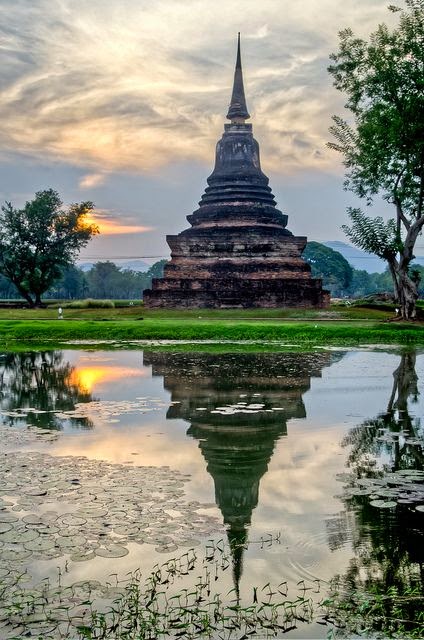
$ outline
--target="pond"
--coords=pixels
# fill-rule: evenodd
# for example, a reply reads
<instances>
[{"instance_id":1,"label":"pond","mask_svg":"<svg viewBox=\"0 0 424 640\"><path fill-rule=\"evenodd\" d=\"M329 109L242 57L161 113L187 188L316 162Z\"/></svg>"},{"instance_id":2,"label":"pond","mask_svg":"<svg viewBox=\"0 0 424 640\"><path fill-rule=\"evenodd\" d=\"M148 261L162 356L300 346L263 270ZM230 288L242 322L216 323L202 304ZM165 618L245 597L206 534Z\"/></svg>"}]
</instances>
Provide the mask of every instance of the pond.
<instances>
[{"instance_id":1,"label":"pond","mask_svg":"<svg viewBox=\"0 0 424 640\"><path fill-rule=\"evenodd\" d=\"M350 637L368 625L372 632L421 634L424 628L407 622L418 617L422 608L424 547L424 441L423 402L424 356L420 351L324 350L306 353L214 353L155 350L69 350L0 354L0 638L37 637L47 638L114 637L111 632L89 631L93 607L104 612L138 580L155 604L158 629L165 619L172 637L199 637L203 628L186 623L190 593L198 609L207 608L215 597L215 625L210 624L210 637L278 637L301 638ZM242 619L239 608L252 605L257 609ZM161 566L160 589L151 579ZM367 622L357 615L361 605ZM178 603L178 617L169 598Z\"/></svg>"}]
</instances>

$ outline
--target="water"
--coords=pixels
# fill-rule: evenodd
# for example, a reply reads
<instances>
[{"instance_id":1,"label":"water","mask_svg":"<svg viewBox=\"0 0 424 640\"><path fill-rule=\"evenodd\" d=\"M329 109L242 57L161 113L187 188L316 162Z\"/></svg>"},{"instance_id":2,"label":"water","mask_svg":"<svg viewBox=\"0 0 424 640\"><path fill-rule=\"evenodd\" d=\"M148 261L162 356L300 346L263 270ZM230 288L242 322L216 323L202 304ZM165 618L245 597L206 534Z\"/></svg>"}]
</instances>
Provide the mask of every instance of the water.
<instances>
[{"instance_id":1,"label":"water","mask_svg":"<svg viewBox=\"0 0 424 640\"><path fill-rule=\"evenodd\" d=\"M352 495L353 478L378 476L380 471L418 469L415 485L422 482L424 430L422 384L424 373L424 355L415 352L323 351L310 353L218 354L159 351L64 351L4 354L0 358L2 452L7 453L0 476L0 494L8 502L0 513L15 513L17 521L3 523L2 555L14 553L21 543L10 536L29 527L22 518L32 513L45 514L50 536L27 542L26 556L11 568L26 566L34 583L49 575L52 579L59 566L67 585L92 578L106 583L112 572L123 575L139 566L146 572L156 563L184 552L192 540L198 550L210 539L229 541L232 552L219 586L224 592L233 588L250 602L253 587L286 582L294 593L305 585L319 589L323 598L330 582L337 576L351 588L422 586L421 566L424 560L423 515L414 508L424 503L424 495L391 509L369 506L373 499L393 500L393 485L385 485L386 496ZM283 637L325 637L328 630L323 624L300 624ZM100 523L87 515L94 503L100 506ZM40 539L52 541L49 550L38 549ZM77 557L86 547L91 555L83 562ZM19 475L20 481L10 484L10 477ZM100 544L105 554L94 553ZM142 532L135 526L143 520Z\"/></svg>"}]
</instances>

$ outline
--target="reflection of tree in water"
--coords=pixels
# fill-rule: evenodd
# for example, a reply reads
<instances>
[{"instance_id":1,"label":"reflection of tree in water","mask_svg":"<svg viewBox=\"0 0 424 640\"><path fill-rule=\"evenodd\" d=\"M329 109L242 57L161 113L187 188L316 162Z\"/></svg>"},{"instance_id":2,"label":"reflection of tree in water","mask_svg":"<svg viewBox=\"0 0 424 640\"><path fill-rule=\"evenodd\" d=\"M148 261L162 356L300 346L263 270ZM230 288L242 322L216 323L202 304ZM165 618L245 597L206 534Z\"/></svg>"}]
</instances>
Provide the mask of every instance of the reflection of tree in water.
<instances>
[{"instance_id":1,"label":"reflection of tree in water","mask_svg":"<svg viewBox=\"0 0 424 640\"><path fill-rule=\"evenodd\" d=\"M3 423L11 425L18 424L27 424L47 429L58 430L62 428L63 419L57 417L54 412L75 410L75 404L81 402L90 402L93 396L80 386L73 366L64 360L62 351L10 353L0 356L0 410L12 413L22 409L22 418L15 415L2 415ZM75 426L91 428L92 424L88 418L76 418L70 417L69 421ZM26 413L25 409L34 409Z\"/></svg>"},{"instance_id":2,"label":"reflection of tree in water","mask_svg":"<svg viewBox=\"0 0 424 640\"><path fill-rule=\"evenodd\" d=\"M215 486L215 500L222 513L233 555L233 574L237 592L243 564L243 547L247 540L252 514L258 503L260 480L266 472L277 440L287 434L288 419L306 417L302 395L309 390L311 377L320 377L322 368L331 364L339 355L327 353L243 354L207 354L201 353L175 354L144 352L144 364L153 366L153 375L164 375L164 387L170 391L172 404L167 413L168 419L183 419L191 424L186 434L197 439Z\"/></svg>"},{"instance_id":3,"label":"reflection of tree in water","mask_svg":"<svg viewBox=\"0 0 424 640\"><path fill-rule=\"evenodd\" d=\"M375 418L366 421L361 425L351 430L343 442L344 446L351 446L348 463L357 473L369 471L373 468L378 460L384 458L386 467L392 470L422 468L424 462L423 451L424 442L421 421L419 417L410 416L408 402L416 403L418 398L418 378L415 370L416 360L416 351L409 351L402 354L400 363L393 375L393 385L386 410Z\"/></svg>"},{"instance_id":4,"label":"reflection of tree in water","mask_svg":"<svg viewBox=\"0 0 424 640\"><path fill-rule=\"evenodd\" d=\"M394 509L380 509L371 505L369 495L350 497L346 495L345 500L348 510L337 519L328 522L328 536L330 548L335 549L343 545L350 535L355 555L351 560L346 574L337 577L338 586L354 594L368 592L375 607L375 615L371 612L369 623L374 631L409 633L411 629L417 629L417 617L422 609L424 594L424 516L408 504L398 504ZM378 416L351 430L342 443L351 448L347 463L353 472L353 479L384 477L384 473L408 469L423 470L423 444L420 418L411 416L409 402L416 403L418 395L418 379L415 369L416 351L402 353L399 365L393 374L393 386L386 410ZM350 602L352 615L357 616L358 599L352 594L345 599ZM375 604L376 599L381 601L379 608Z\"/></svg>"}]
</instances>

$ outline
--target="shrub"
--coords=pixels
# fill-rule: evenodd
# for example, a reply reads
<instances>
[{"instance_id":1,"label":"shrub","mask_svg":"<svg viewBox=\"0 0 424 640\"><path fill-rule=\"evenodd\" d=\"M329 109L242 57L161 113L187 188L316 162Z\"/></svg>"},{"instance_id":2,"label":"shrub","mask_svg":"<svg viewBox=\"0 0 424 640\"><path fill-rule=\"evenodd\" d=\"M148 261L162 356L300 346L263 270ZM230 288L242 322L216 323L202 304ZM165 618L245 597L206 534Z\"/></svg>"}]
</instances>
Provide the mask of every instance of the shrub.
<instances>
[{"instance_id":1,"label":"shrub","mask_svg":"<svg viewBox=\"0 0 424 640\"><path fill-rule=\"evenodd\" d=\"M96 308L115 308L115 303L111 300L100 300L88 298L83 300L76 300L70 303L62 304L63 308L79 309Z\"/></svg>"}]
</instances>

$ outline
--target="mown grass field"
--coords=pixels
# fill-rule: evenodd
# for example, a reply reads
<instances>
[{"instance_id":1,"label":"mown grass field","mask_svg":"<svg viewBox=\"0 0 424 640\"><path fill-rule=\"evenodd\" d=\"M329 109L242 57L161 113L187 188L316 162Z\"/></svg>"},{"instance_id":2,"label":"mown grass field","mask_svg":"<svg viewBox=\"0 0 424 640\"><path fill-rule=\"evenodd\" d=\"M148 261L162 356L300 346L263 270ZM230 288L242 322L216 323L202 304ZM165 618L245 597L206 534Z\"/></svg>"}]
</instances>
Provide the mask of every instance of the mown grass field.
<instances>
[{"instance_id":1,"label":"mown grass field","mask_svg":"<svg viewBox=\"0 0 424 640\"><path fill-rule=\"evenodd\" d=\"M184 310L162 309L145 309L142 304L134 302L131 304L126 301L115 301L115 308L63 308L63 315L65 320L115 320L163 319L240 320L268 320L277 319L310 321L315 320L387 320L395 318L394 305L359 305L334 304L327 309L298 309L294 308L274 309L190 309ZM49 305L42 309L16 308L5 308L0 306L0 320L57 320L59 303L53 305Z\"/></svg>"},{"instance_id":2,"label":"mown grass field","mask_svg":"<svg viewBox=\"0 0 424 640\"><path fill-rule=\"evenodd\" d=\"M247 341L271 345L311 348L318 346L352 346L376 344L424 345L424 322L405 323L394 321L395 313L391 307L374 308L347 306L333 306L325 310L268 309L252 310L146 310L141 306L132 305L120 308L64 309L64 319L59 321L56 307L37 310L23 309L0 309L0 348L4 350L18 348L23 345L44 346L62 345L68 342L74 343L111 341L124 343L165 340L185 341Z\"/></svg>"}]
</instances>

